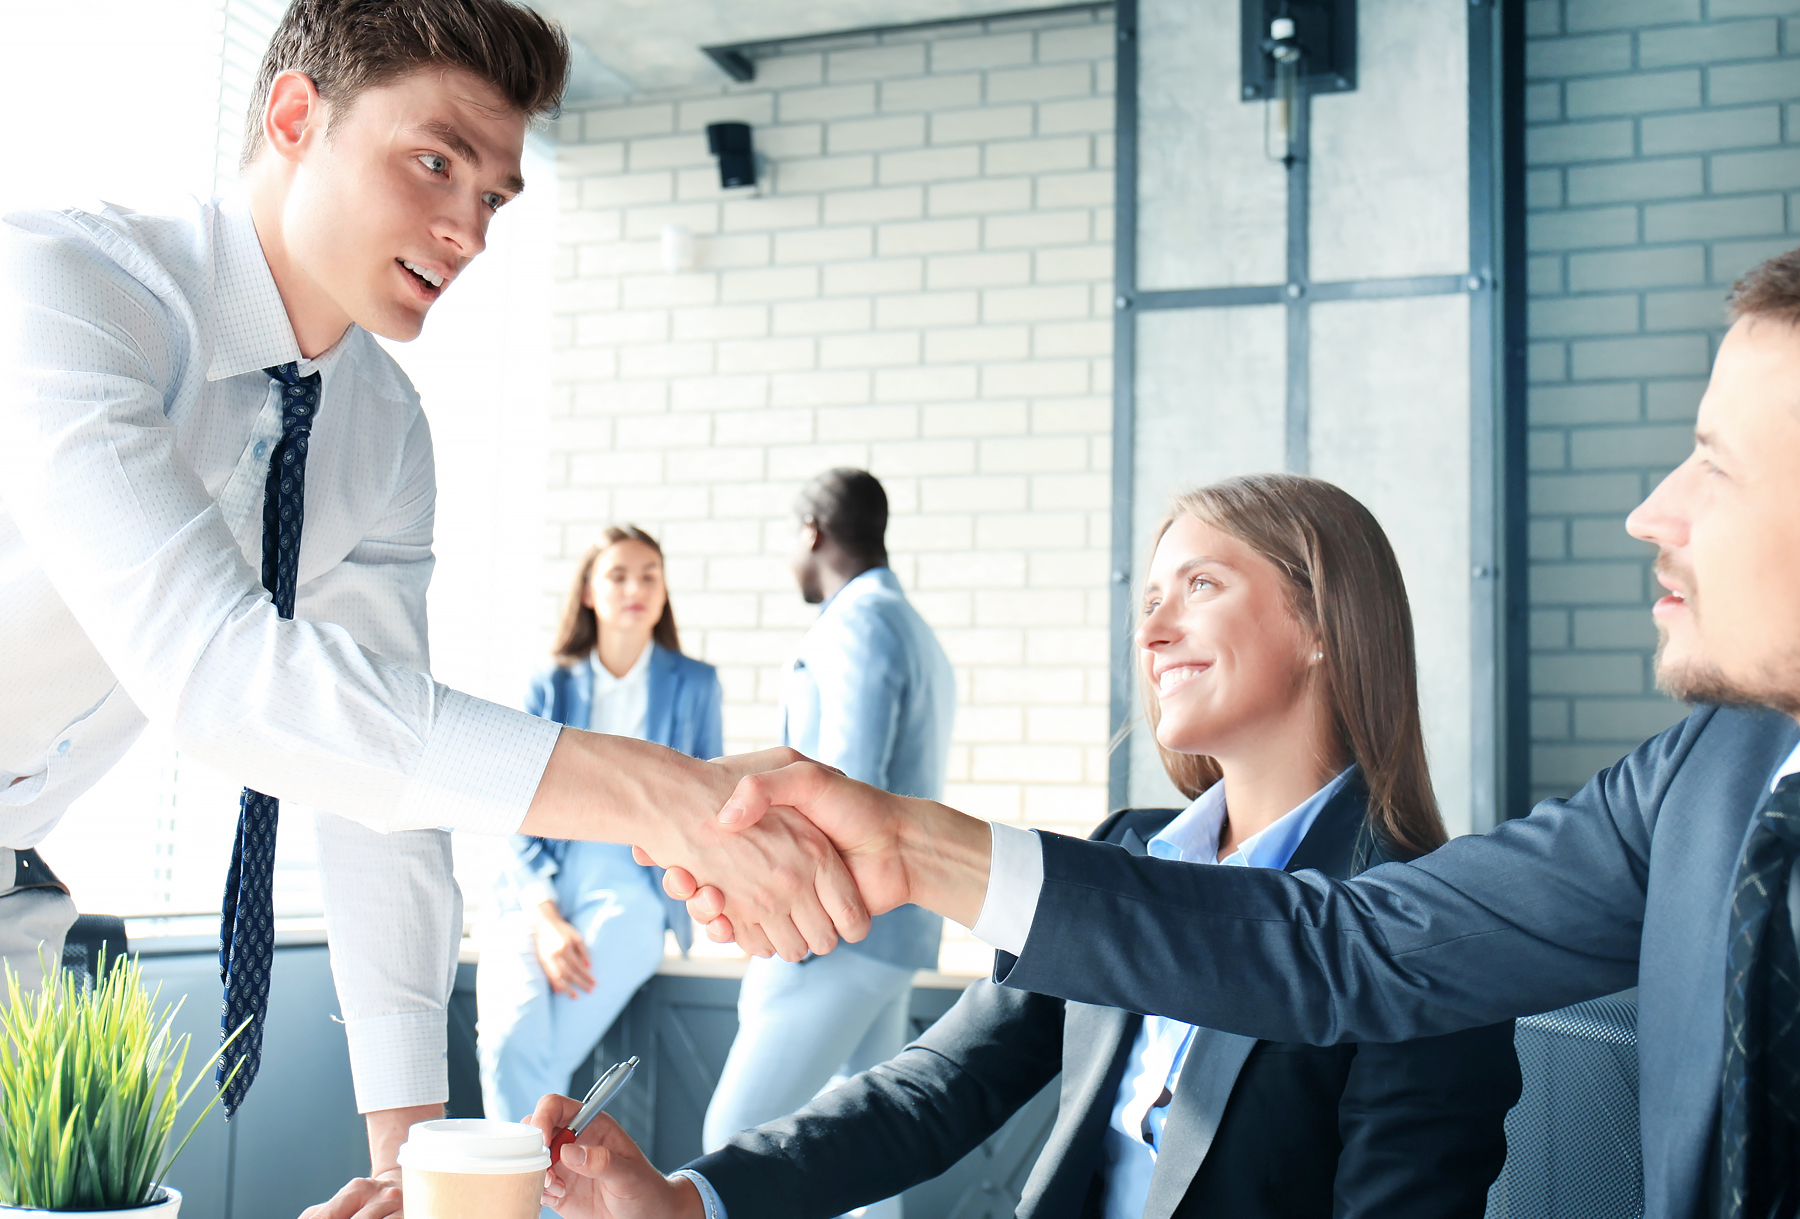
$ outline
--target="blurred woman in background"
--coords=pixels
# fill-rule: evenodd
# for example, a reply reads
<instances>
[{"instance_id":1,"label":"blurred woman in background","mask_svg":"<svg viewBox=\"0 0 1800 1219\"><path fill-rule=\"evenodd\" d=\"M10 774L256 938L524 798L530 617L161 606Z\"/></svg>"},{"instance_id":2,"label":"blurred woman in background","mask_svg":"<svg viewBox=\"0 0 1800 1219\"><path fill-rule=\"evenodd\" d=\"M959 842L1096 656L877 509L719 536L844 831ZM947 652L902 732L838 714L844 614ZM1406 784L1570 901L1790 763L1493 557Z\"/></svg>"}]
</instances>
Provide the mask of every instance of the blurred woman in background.
<instances>
[{"instance_id":1,"label":"blurred woman in background","mask_svg":"<svg viewBox=\"0 0 1800 1219\"><path fill-rule=\"evenodd\" d=\"M542 1094L569 1090L570 1078L664 956L665 928L674 930L685 953L693 930L683 906L663 896L658 870L635 863L629 846L513 835L509 863L495 883L496 917L483 942L477 985L479 1061L486 1116L516 1122L528 1117ZM663 551L653 537L633 525L608 527L580 563L552 651L556 662L533 679L524 709L564 725L655 742L703 759L722 754L721 689L715 668L682 654L664 577Z\"/></svg>"}]
</instances>

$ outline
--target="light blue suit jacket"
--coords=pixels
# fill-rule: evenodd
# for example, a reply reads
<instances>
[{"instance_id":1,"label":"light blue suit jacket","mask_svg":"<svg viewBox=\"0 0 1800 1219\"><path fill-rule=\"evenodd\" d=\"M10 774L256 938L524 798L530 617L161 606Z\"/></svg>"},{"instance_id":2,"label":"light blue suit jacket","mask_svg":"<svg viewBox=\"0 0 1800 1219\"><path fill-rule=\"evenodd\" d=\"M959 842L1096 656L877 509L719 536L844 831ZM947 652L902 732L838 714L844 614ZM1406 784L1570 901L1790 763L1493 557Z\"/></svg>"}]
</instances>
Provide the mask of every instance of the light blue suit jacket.
<instances>
[{"instance_id":1,"label":"light blue suit jacket","mask_svg":"<svg viewBox=\"0 0 1800 1219\"><path fill-rule=\"evenodd\" d=\"M648 678L647 740L707 760L722 755L722 691L715 667L653 643ZM569 726L586 729L591 717L594 677L591 658L574 665L553 665L532 679L524 710ZM519 882L553 877L563 856L564 840L514 834L511 842L516 859L514 871ZM669 928L674 930L684 952L692 945L692 926L684 905L664 896ZM654 869L657 892L661 893L661 869Z\"/></svg>"},{"instance_id":2,"label":"light blue suit jacket","mask_svg":"<svg viewBox=\"0 0 1800 1219\"><path fill-rule=\"evenodd\" d=\"M822 609L818 620L804 638L783 682L784 743L861 781L901 795L942 799L956 700L953 669L929 626L908 602L892 570L879 566L852 578ZM906 906L876 918L868 937L848 949L894 964L927 969L936 967L943 919L917 906Z\"/></svg>"}]
</instances>

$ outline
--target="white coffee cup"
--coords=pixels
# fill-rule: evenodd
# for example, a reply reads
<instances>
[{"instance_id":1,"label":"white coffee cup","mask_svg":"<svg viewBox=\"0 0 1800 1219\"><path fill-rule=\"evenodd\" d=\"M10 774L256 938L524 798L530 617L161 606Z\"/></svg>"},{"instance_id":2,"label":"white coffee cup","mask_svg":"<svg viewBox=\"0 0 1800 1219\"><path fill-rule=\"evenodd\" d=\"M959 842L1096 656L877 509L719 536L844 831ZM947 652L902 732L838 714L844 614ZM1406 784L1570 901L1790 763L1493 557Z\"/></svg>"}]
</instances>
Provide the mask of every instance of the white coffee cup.
<instances>
[{"instance_id":1,"label":"white coffee cup","mask_svg":"<svg viewBox=\"0 0 1800 1219\"><path fill-rule=\"evenodd\" d=\"M413 1124L399 1154L406 1211L410 1219L538 1219L544 1176L552 1161L539 1130L529 1125L481 1119L442 1119Z\"/></svg>"}]
</instances>

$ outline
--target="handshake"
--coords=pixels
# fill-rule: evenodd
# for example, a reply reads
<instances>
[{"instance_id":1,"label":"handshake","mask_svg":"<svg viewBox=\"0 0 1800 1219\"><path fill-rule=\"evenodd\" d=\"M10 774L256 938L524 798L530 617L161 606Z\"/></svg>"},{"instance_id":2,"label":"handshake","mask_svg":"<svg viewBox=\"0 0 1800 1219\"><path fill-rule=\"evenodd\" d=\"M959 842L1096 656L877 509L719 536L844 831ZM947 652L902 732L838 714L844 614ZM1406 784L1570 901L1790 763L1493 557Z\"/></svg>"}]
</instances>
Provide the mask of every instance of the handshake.
<instances>
[{"instance_id":1,"label":"handshake","mask_svg":"<svg viewBox=\"0 0 1800 1219\"><path fill-rule=\"evenodd\" d=\"M979 915L988 880L990 833L987 824L934 801L892 795L783 747L703 762L642 742L564 729L521 831L528 834L630 843L639 862L665 868L664 886L718 942L735 941L752 955L795 961L865 937L872 917L911 902L970 926Z\"/></svg>"},{"instance_id":2,"label":"handshake","mask_svg":"<svg viewBox=\"0 0 1800 1219\"><path fill-rule=\"evenodd\" d=\"M936 802L897 796L852 779L785 747L711 763L742 774L718 815L676 846L651 848L633 845L638 861L665 867L664 887L671 897L688 902L689 912L715 942L736 942L754 956L777 955L788 961L830 952L840 939L856 942L867 934L871 917L911 902L970 926L978 916L987 878L990 845L988 825Z\"/></svg>"}]
</instances>

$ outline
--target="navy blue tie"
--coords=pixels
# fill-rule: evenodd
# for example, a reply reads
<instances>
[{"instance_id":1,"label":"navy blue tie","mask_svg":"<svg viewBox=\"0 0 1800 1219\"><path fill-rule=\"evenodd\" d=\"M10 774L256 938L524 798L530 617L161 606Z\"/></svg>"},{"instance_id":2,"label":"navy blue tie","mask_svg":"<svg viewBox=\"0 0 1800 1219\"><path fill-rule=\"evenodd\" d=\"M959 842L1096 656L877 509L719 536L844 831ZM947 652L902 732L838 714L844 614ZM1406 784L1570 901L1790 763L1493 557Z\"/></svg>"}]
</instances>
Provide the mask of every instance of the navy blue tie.
<instances>
[{"instance_id":1,"label":"navy blue tie","mask_svg":"<svg viewBox=\"0 0 1800 1219\"><path fill-rule=\"evenodd\" d=\"M245 787L240 798L240 816L223 903L220 967L224 992L222 1038L249 1022L218 1062L218 1074L227 1118L235 1114L258 1071L273 957L273 917L272 886L278 822L278 800ZM272 453L265 488L261 582L271 592L279 618L293 618L304 499L304 476L310 433L319 403L321 375L299 376L294 362L263 370L281 387L283 435Z\"/></svg>"},{"instance_id":2,"label":"navy blue tie","mask_svg":"<svg viewBox=\"0 0 1800 1219\"><path fill-rule=\"evenodd\" d=\"M1795 941L1788 899L1791 874L1800 855L1800 777L1784 778L1747 837L1734 888L1727 961L1725 1061L1721 1081L1721 1154L1722 1214L1728 1219L1788 1219L1800 1211L1800 950Z\"/></svg>"}]
</instances>

